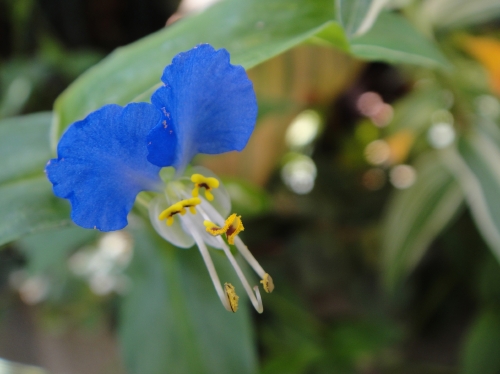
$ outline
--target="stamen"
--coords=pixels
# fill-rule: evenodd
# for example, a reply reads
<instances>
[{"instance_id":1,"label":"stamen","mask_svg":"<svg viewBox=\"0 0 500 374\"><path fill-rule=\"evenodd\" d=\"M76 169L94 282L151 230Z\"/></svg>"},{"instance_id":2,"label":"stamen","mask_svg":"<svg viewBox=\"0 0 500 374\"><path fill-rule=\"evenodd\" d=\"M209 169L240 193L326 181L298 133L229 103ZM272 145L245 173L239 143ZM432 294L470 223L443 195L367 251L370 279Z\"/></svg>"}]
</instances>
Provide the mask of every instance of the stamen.
<instances>
[{"instance_id":1,"label":"stamen","mask_svg":"<svg viewBox=\"0 0 500 374\"><path fill-rule=\"evenodd\" d=\"M189 209L192 214L196 214L196 211L195 206L201 204L201 199L197 197L194 197L189 199L183 200L181 201L183 206L186 208L190 208Z\"/></svg>"},{"instance_id":2,"label":"stamen","mask_svg":"<svg viewBox=\"0 0 500 374\"><path fill-rule=\"evenodd\" d=\"M195 185L192 191L192 197L198 197L200 188L205 188L205 196L207 200L212 201L214 197L210 190L219 187L219 180L215 178L211 177L206 177L200 174L194 174L191 176L191 180Z\"/></svg>"},{"instance_id":3,"label":"stamen","mask_svg":"<svg viewBox=\"0 0 500 374\"><path fill-rule=\"evenodd\" d=\"M227 224L222 227L217 226L216 224L210 221L206 220L205 219L203 223L206 228L206 231L210 233L211 235L215 236L224 234L227 230L229 225L227 225Z\"/></svg>"},{"instance_id":4,"label":"stamen","mask_svg":"<svg viewBox=\"0 0 500 374\"><path fill-rule=\"evenodd\" d=\"M220 242L221 246L225 253L238 276L244 288L254 307L258 313L263 313L263 307L259 289L256 285L253 289L255 291L255 295L242 271L231 252L228 246L220 236L217 238Z\"/></svg>"},{"instance_id":5,"label":"stamen","mask_svg":"<svg viewBox=\"0 0 500 374\"><path fill-rule=\"evenodd\" d=\"M201 254L206 266L220 300L226 310L234 312L237 311L233 309L233 305L229 301L226 292L222 288L218 275L207 248L205 244L199 235L195 230L189 230ZM236 308L237 310L237 297L235 293L236 299Z\"/></svg>"},{"instance_id":6,"label":"stamen","mask_svg":"<svg viewBox=\"0 0 500 374\"><path fill-rule=\"evenodd\" d=\"M239 237L235 237L235 245L238 250L240 253L255 271L263 280L266 274L267 274L252 254L248 248Z\"/></svg>"},{"instance_id":7,"label":"stamen","mask_svg":"<svg viewBox=\"0 0 500 374\"><path fill-rule=\"evenodd\" d=\"M267 273L266 272L263 278L260 282L261 283L262 283L264 289L267 293L271 293L274 289L274 285L272 277Z\"/></svg>"},{"instance_id":8,"label":"stamen","mask_svg":"<svg viewBox=\"0 0 500 374\"><path fill-rule=\"evenodd\" d=\"M234 239L239 233L240 232L244 230L244 227L241 220L241 216L237 216L236 214L233 214L229 217L234 217L233 222L232 220L231 224L226 233L228 241L228 243L234 245Z\"/></svg>"},{"instance_id":9,"label":"stamen","mask_svg":"<svg viewBox=\"0 0 500 374\"><path fill-rule=\"evenodd\" d=\"M196 214L195 206L201 204L201 199L195 197L188 199L182 200L172 205L160 213L157 219L162 220L167 219L167 225L170 226L173 224L173 216L177 214L183 215L187 213L185 208L189 208L189 209L192 214Z\"/></svg>"},{"instance_id":10,"label":"stamen","mask_svg":"<svg viewBox=\"0 0 500 374\"><path fill-rule=\"evenodd\" d=\"M159 220L167 219L167 225L170 226L173 224L173 216L177 214L185 215L186 211L186 210L182 203L182 201L181 201L172 205L168 208L161 212L159 216L158 217Z\"/></svg>"},{"instance_id":11,"label":"stamen","mask_svg":"<svg viewBox=\"0 0 500 374\"><path fill-rule=\"evenodd\" d=\"M225 253L236 272L248 295L254 307L259 313L263 312L262 300L258 286L253 287L254 293L252 290L248 283L248 282L227 245L219 235L218 239ZM239 237L235 237L235 245L242 255L262 279L264 279L267 273L263 269L243 243ZM224 220L217 211L209 204L202 207L200 205L199 211L205 220L204 223L208 231L208 226L218 226L208 220L210 218L205 211L205 207L209 211L216 221L221 222ZM267 287L271 290L275 288L271 278L268 274L266 280L271 280L272 287Z\"/></svg>"},{"instance_id":12,"label":"stamen","mask_svg":"<svg viewBox=\"0 0 500 374\"><path fill-rule=\"evenodd\" d=\"M207 232L214 236L219 235L226 234L228 241L228 243L233 245L235 237L242 231L245 230L241 220L241 216L236 216L238 214L234 213L227 218L223 227L220 227L210 221L206 220L204 222L205 227Z\"/></svg>"},{"instance_id":13,"label":"stamen","mask_svg":"<svg viewBox=\"0 0 500 374\"><path fill-rule=\"evenodd\" d=\"M224 286L225 292L230 306L232 311L236 312L238 308L238 302L239 298L236 293L233 285L229 283L225 283Z\"/></svg>"}]
</instances>

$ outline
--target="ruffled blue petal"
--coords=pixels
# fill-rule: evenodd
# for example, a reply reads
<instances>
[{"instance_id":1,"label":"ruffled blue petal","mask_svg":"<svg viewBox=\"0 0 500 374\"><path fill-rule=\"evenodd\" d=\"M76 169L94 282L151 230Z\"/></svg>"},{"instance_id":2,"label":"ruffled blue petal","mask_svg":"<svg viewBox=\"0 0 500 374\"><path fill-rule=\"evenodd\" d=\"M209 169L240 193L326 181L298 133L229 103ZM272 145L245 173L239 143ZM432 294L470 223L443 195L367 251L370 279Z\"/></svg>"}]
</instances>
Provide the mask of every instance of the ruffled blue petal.
<instances>
[{"instance_id":1,"label":"ruffled blue petal","mask_svg":"<svg viewBox=\"0 0 500 374\"><path fill-rule=\"evenodd\" d=\"M178 54L165 69L162 78L165 85L158 89L152 96L152 103L163 112L163 119L148 135L148 160L157 166L174 166L180 173L196 153L217 154L235 150L240 151L245 147L254 128L257 115L257 104L253 86L243 67L231 65L229 53L224 49L216 50L208 44L203 44L183 53Z\"/></svg>"},{"instance_id":2,"label":"ruffled blue petal","mask_svg":"<svg viewBox=\"0 0 500 374\"><path fill-rule=\"evenodd\" d=\"M153 105L145 103L133 103L123 107L116 105L107 105L87 116L84 120L76 122L70 126L61 139L58 146L58 158L50 160L45 168L48 179L52 182L55 195L70 200L72 207L71 217L75 223L85 228L91 228L107 231L119 230L127 225L127 216L133 206L136 196L140 191L156 189L162 183L158 175L160 168L151 164L147 160L146 136L151 129L161 118L161 114Z\"/></svg>"}]
</instances>

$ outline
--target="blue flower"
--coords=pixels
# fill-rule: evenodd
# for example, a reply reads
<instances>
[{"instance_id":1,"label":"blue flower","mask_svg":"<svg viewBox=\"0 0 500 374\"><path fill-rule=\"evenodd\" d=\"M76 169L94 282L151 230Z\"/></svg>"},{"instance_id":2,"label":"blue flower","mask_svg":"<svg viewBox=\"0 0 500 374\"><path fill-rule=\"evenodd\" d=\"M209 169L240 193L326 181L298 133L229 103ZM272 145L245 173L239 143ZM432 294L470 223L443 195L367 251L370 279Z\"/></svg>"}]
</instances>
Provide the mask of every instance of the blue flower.
<instances>
[{"instance_id":1,"label":"blue flower","mask_svg":"<svg viewBox=\"0 0 500 374\"><path fill-rule=\"evenodd\" d=\"M235 246L260 276L266 292L272 291L272 280L257 262L237 235L243 228L241 217L234 214L225 219L230 210L229 196L216 176L206 169L193 169L191 178L182 177L186 167L197 153L217 154L234 150L241 151L246 145L255 125L257 113L257 104L252 84L242 67L230 64L228 51L222 49L218 51L206 44L177 55L165 69L161 79L164 84L152 96L152 103L132 103L125 106L107 105L71 125L61 138L57 149L58 157L49 161L45 173L52 184L55 195L70 200L73 221L80 226L105 231L119 230L127 226L127 217L140 191L152 191L156 193L147 203L152 224L160 235L175 245L187 248L196 244L206 264L220 298L227 310L236 311L238 298L232 285L226 284L223 291L206 246L222 249L230 260L257 310L262 313L262 304L258 287L254 287L255 295L221 235L227 236L229 244ZM175 175L166 169L160 173L161 168L170 166L176 169ZM199 195L200 189L205 191L205 197Z\"/></svg>"},{"instance_id":2,"label":"blue flower","mask_svg":"<svg viewBox=\"0 0 500 374\"><path fill-rule=\"evenodd\" d=\"M161 78L164 84L152 96L152 103L162 111L163 118L148 136L149 162L159 166L173 166L181 173L196 153L218 154L235 150L240 151L245 147L253 130L257 115L257 104L251 81L249 80L243 67L231 65L229 53L224 49L216 51L208 43L196 47L190 51L178 54L165 69Z\"/></svg>"},{"instance_id":3,"label":"blue flower","mask_svg":"<svg viewBox=\"0 0 500 374\"><path fill-rule=\"evenodd\" d=\"M244 148L253 130L257 112L257 105L251 82L242 67L230 65L228 52L223 49L216 51L210 45L204 44L177 55L165 69L162 79L165 84L152 95L153 105L145 103L132 103L123 108L116 105L108 105L92 113L83 120L73 123L63 136L58 146L58 158L50 161L46 168L47 176L54 186L54 192L57 196L69 199L72 206L72 220L82 227L109 231L121 229L127 225L127 216L133 205L136 196L140 191L157 189L160 180L158 176L159 166L174 166L180 174L196 153L216 154Z\"/></svg>"},{"instance_id":4,"label":"blue flower","mask_svg":"<svg viewBox=\"0 0 500 374\"><path fill-rule=\"evenodd\" d=\"M107 105L89 115L85 119L73 123L63 135L57 147L58 158L49 161L45 170L48 178L53 185L54 194L59 197L68 199L72 206L71 218L80 227L109 231L123 229L127 224L127 216L132 208L137 194L144 190L158 190L162 183L158 175L160 168L148 162L146 136L161 117L161 113L151 104L143 103L132 103L124 107L116 105Z\"/></svg>"}]
</instances>

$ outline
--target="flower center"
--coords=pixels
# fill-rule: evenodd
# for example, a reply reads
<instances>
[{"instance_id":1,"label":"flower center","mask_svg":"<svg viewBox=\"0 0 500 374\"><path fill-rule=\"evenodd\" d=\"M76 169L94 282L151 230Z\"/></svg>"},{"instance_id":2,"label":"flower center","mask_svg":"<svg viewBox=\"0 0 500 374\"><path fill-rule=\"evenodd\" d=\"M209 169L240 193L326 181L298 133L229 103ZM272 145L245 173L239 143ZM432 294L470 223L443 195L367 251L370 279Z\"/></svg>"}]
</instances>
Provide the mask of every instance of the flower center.
<instances>
[{"instance_id":1,"label":"flower center","mask_svg":"<svg viewBox=\"0 0 500 374\"><path fill-rule=\"evenodd\" d=\"M220 184L219 179L212 177L206 177L201 174L191 174L190 181L195 184L189 197L189 189L178 179L167 184L166 193L167 201L178 200L155 216L160 221L166 220L166 226L174 228L174 216L179 215L180 222L175 224L194 240L206 265L215 288L224 307L229 311L236 312L238 308L238 298L234 285L225 282L223 289L210 255L206 244L222 249L233 267L256 310L261 314L263 310L261 297L257 284L252 288L235 259L228 245L234 245L240 253L261 278L260 282L267 293L273 292L274 286L271 277L262 268L238 236L244 229L241 217L234 213L225 219L208 201L213 202L214 196L210 191L219 188ZM205 189L205 199L199 196L199 188ZM193 218L186 217L187 209L191 213ZM197 212L202 216L195 219ZM227 242L223 239L222 234L226 237ZM193 241L185 247L192 245Z\"/></svg>"}]
</instances>

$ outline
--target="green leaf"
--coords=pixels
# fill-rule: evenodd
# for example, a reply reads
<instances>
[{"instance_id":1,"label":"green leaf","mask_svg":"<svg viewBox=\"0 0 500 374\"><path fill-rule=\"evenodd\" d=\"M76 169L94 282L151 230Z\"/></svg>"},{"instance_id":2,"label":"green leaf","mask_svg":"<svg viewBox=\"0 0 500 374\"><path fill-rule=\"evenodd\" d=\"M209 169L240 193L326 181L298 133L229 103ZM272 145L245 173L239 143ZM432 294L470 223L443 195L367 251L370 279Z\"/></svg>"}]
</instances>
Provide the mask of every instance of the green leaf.
<instances>
[{"instance_id":1,"label":"green leaf","mask_svg":"<svg viewBox=\"0 0 500 374\"><path fill-rule=\"evenodd\" d=\"M4 182L15 180L26 176L41 175L47 162L51 157L49 142L49 131L52 118L51 113L40 113L7 119L0 121L0 187Z\"/></svg>"},{"instance_id":2,"label":"green leaf","mask_svg":"<svg viewBox=\"0 0 500 374\"><path fill-rule=\"evenodd\" d=\"M44 175L43 176L25 179L11 183L0 185L0 223L0 245L18 239L24 235L65 225L70 223L68 206L64 200L56 198L53 194L51 185Z\"/></svg>"},{"instance_id":3,"label":"green leaf","mask_svg":"<svg viewBox=\"0 0 500 374\"><path fill-rule=\"evenodd\" d=\"M372 0L338 0L336 3L337 17L340 23L343 27L345 31L346 35L350 37L356 34L363 22L366 17L370 7Z\"/></svg>"},{"instance_id":4,"label":"green leaf","mask_svg":"<svg viewBox=\"0 0 500 374\"><path fill-rule=\"evenodd\" d=\"M500 372L500 355L498 355L498 348L500 345L500 310L484 310L478 317L472 326L465 343L460 373L465 374L474 374L478 373L485 374L496 374Z\"/></svg>"},{"instance_id":5,"label":"green leaf","mask_svg":"<svg viewBox=\"0 0 500 374\"><path fill-rule=\"evenodd\" d=\"M336 3L337 16L341 25L343 26L346 34L349 38L353 36L359 36L367 32L371 28L383 6L388 1L384 0L338 0Z\"/></svg>"},{"instance_id":6,"label":"green leaf","mask_svg":"<svg viewBox=\"0 0 500 374\"><path fill-rule=\"evenodd\" d=\"M380 14L372 28L365 35L352 39L351 46L351 52L356 56L363 59L372 60L383 61L391 63L406 63L431 67L437 67L450 68L450 64L438 48L415 29L403 16L392 13L385 12Z\"/></svg>"},{"instance_id":7,"label":"green leaf","mask_svg":"<svg viewBox=\"0 0 500 374\"><path fill-rule=\"evenodd\" d=\"M128 372L145 374L184 373L256 373L256 355L253 339L248 304L243 302L238 311L233 314L226 311L217 296L197 248L192 248L187 250L175 248L151 231L136 229L133 232L135 243L134 257L129 270L133 281L131 292L126 295L121 306L120 336L123 355ZM228 260L218 252L212 251L212 257L223 282L234 280L232 269L228 266ZM239 282L234 282L234 286L238 289ZM239 301L244 300L243 293Z\"/></svg>"},{"instance_id":8,"label":"green leaf","mask_svg":"<svg viewBox=\"0 0 500 374\"><path fill-rule=\"evenodd\" d=\"M16 244L28 258L27 270L32 274L40 274L46 272L54 272L66 267L66 262L68 257L71 252L87 244L91 241L95 240L98 234L98 230L89 230L81 228L77 226L70 226L59 229L43 232L28 236L21 239Z\"/></svg>"},{"instance_id":9,"label":"green leaf","mask_svg":"<svg viewBox=\"0 0 500 374\"><path fill-rule=\"evenodd\" d=\"M422 158L416 166L418 179L414 185L407 190L395 191L389 203L383 223L382 241L384 274L386 286L393 288L399 280L414 269L419 262L431 243L441 232L456 214L463 200L463 195L459 185L455 180L450 172L440 163L435 154L430 154Z\"/></svg>"},{"instance_id":10,"label":"green leaf","mask_svg":"<svg viewBox=\"0 0 500 374\"><path fill-rule=\"evenodd\" d=\"M450 150L446 156L447 164L461 184L466 196L466 200L470 208L479 231L496 257L500 262L500 201L499 197L500 185L500 143L494 133L485 132L485 128L478 128L459 140L457 150Z\"/></svg>"},{"instance_id":11,"label":"green leaf","mask_svg":"<svg viewBox=\"0 0 500 374\"><path fill-rule=\"evenodd\" d=\"M433 114L447 107L447 101L446 92L434 85L429 85L414 90L409 94L394 104L394 117L387 129L388 135L403 131L409 131L417 137L426 131L433 123L432 118Z\"/></svg>"},{"instance_id":12,"label":"green leaf","mask_svg":"<svg viewBox=\"0 0 500 374\"><path fill-rule=\"evenodd\" d=\"M159 84L162 71L176 54L189 49L200 43L210 43L216 48L226 48L231 54L232 63L242 65L248 69L312 37L323 30L328 29L324 37L341 49L348 49L342 28L334 20L334 2L330 0L233 0L219 2L202 13L177 22L170 26L137 42L117 50L74 82L57 100L55 106L56 117L53 132L54 144L67 126L71 123L107 103L126 104ZM140 100L149 100L143 94Z\"/></svg>"},{"instance_id":13,"label":"green leaf","mask_svg":"<svg viewBox=\"0 0 500 374\"><path fill-rule=\"evenodd\" d=\"M0 121L0 213L0 245L17 239L24 235L42 230L58 227L69 223L68 205L64 201L55 197L50 184L43 173L44 167L51 155L48 136L51 118L51 113L39 113Z\"/></svg>"},{"instance_id":14,"label":"green leaf","mask_svg":"<svg viewBox=\"0 0 500 374\"><path fill-rule=\"evenodd\" d=\"M493 20L500 15L500 2L497 0L476 0L472 1L468 0L428 0L422 4L421 18L426 19L438 28L455 28L468 26Z\"/></svg>"}]
</instances>

